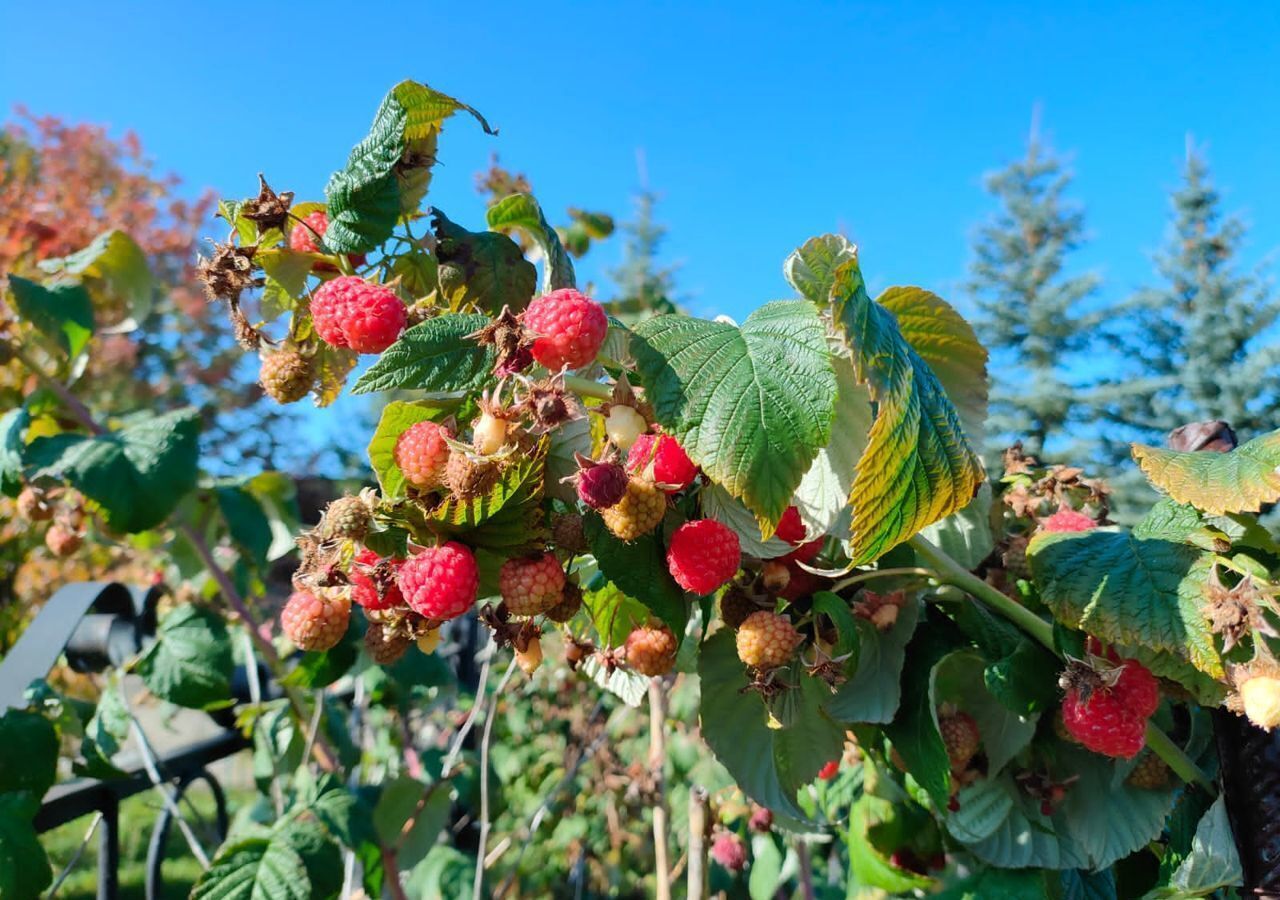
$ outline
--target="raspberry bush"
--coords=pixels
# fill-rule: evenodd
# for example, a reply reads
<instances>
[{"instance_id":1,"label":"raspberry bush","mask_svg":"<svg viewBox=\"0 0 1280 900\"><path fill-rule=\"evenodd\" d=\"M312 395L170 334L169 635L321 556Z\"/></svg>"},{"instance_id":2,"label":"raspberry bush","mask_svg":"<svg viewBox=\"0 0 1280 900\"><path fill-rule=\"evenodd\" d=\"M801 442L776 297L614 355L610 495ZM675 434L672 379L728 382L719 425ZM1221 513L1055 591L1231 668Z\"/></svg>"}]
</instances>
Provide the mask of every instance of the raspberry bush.
<instances>
[{"instance_id":1,"label":"raspberry bush","mask_svg":"<svg viewBox=\"0 0 1280 900\"><path fill-rule=\"evenodd\" d=\"M1280 439L1270 434L1221 456L1135 446L1134 458L1165 498L1131 530L1109 522L1106 485L1010 449L1000 472L988 473L973 448L986 418L986 354L966 322L939 296L915 286L868 294L857 248L836 234L808 239L782 265L794 298L764 304L740 323L663 313L625 325L578 287L571 255L530 192L497 197L475 232L426 202L445 121L478 112L422 84L398 84L319 202L297 203L263 185L258 199L220 204L227 236L200 265L209 296L224 304L238 338L262 357L262 384L278 401L389 393L367 446L373 486L331 505L318 525L295 534L301 557L273 644L226 572L180 614L225 639L228 623L253 632L289 687L360 683L384 757L342 744L341 715L319 715L315 758L272 770L291 804L269 833L232 836L196 887L197 897L223 897L302 845L329 861L350 850L367 891L432 895L452 896L519 877L548 890L520 851L549 808L491 830L491 751L504 773L552 774L528 748L554 745L571 777L596 753L628 777L654 837L636 884L668 897L674 849L697 857L714 886L765 896L822 878L832 890L961 896L1117 896L1116 871L1154 896L1205 896L1239 879L1238 861L1213 780L1209 710L1222 706L1271 729L1280 719L1274 646L1280 551L1255 514L1280 498ZM73 487L108 534L175 527L193 490L220 511L220 543L261 567L270 556L235 510L271 502L263 484L197 481L192 417L177 412L110 430L73 408L73 425L51 438L46 406L5 414L0 472L7 493ZM66 372L93 332L74 287L11 280L9 298L46 357ZM484 629L483 675L462 717L447 707L438 648L471 622ZM479 846L437 844L438 823L416 859L402 837L478 800ZM283 704L247 704L239 716L251 736L311 720L296 690ZM137 664L173 702L202 706L215 699L189 695L160 641ZM569 706L561 735L538 686L575 698L589 684L597 713ZM607 738L648 698L648 748ZM463 743L478 717L513 743L464 754ZM336 894L320 863L304 867L311 896ZM40 494L21 494L32 520L49 519ZM15 349L47 381L58 378L47 362Z\"/></svg>"}]
</instances>

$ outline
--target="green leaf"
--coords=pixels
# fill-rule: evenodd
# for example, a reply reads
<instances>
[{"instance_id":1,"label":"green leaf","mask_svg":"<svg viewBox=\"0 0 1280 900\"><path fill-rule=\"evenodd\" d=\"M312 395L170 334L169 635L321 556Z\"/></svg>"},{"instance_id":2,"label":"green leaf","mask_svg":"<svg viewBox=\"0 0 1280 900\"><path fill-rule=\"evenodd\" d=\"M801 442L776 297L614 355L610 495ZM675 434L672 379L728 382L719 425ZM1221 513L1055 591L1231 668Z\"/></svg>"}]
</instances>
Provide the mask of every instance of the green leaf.
<instances>
[{"instance_id":1,"label":"green leaf","mask_svg":"<svg viewBox=\"0 0 1280 900\"><path fill-rule=\"evenodd\" d=\"M767 727L765 708L758 694L746 690L748 683L745 668L737 656L733 633L725 628L704 641L698 661L701 690L700 719L703 737L717 759L729 772L742 790L759 804L779 813L803 820L805 815L795 803L793 795L783 784L774 755L777 730Z\"/></svg>"},{"instance_id":2,"label":"green leaf","mask_svg":"<svg viewBox=\"0 0 1280 900\"><path fill-rule=\"evenodd\" d=\"M436 535L462 538L468 546L506 552L511 556L525 548L533 548L545 539L546 529L541 502L548 439L543 438L536 448L502 471L497 482L488 494L468 500L461 500L449 495L427 515L426 528Z\"/></svg>"},{"instance_id":3,"label":"green leaf","mask_svg":"<svg viewBox=\"0 0 1280 900\"><path fill-rule=\"evenodd\" d=\"M1203 617L1204 590L1212 564L1212 556L1188 545L1160 540L1144 540L1131 533L1097 530L1083 533L1053 533L1037 535L1029 545L1027 555L1031 573L1045 603L1060 621L1111 642L1142 647L1179 656L1215 679L1223 677L1224 667L1207 620Z\"/></svg>"},{"instance_id":4,"label":"green leaf","mask_svg":"<svg viewBox=\"0 0 1280 900\"><path fill-rule=\"evenodd\" d=\"M984 443L988 395L987 351L981 344L972 326L945 300L921 287L888 287L875 301L895 315L902 336L935 374L958 413L970 447L979 447Z\"/></svg>"},{"instance_id":5,"label":"green leaf","mask_svg":"<svg viewBox=\"0 0 1280 900\"><path fill-rule=\"evenodd\" d=\"M970 650L950 654L937 666L935 698L939 702L950 702L971 715L976 723L988 761L987 776L994 777L1030 743L1035 734L1039 718L1037 714L1019 715L1002 704L986 687L984 679L985 669L982 659Z\"/></svg>"},{"instance_id":6,"label":"green leaf","mask_svg":"<svg viewBox=\"0 0 1280 900\"><path fill-rule=\"evenodd\" d=\"M121 331L138 327L150 313L154 296L154 281L143 250L127 232L113 229L102 233L83 249L66 257L44 260L38 265L42 270L52 274L77 277L86 286L100 311L110 310L119 312L110 320L124 320L112 330Z\"/></svg>"},{"instance_id":7,"label":"green leaf","mask_svg":"<svg viewBox=\"0 0 1280 900\"><path fill-rule=\"evenodd\" d=\"M301 763L304 750L303 737L296 726L286 699L267 703L258 708L256 717L252 723L252 739L253 745L252 762L253 776L260 790L265 793L271 790L271 783L277 776L294 771Z\"/></svg>"},{"instance_id":8,"label":"green leaf","mask_svg":"<svg viewBox=\"0 0 1280 900\"><path fill-rule=\"evenodd\" d=\"M859 883L879 888L894 894L902 894L926 889L932 885L932 879L898 867L885 857L871 840L870 830L893 814L893 804L887 800L867 793L860 796L849 811L848 842L850 871Z\"/></svg>"},{"instance_id":9,"label":"green leaf","mask_svg":"<svg viewBox=\"0 0 1280 900\"><path fill-rule=\"evenodd\" d=\"M22 487L23 456L25 447L25 432L30 423L30 416L25 406L20 406L0 415L0 493L16 498Z\"/></svg>"},{"instance_id":10,"label":"green leaf","mask_svg":"<svg viewBox=\"0 0 1280 900\"><path fill-rule=\"evenodd\" d=\"M426 321L409 329L364 372L352 388L353 394L402 389L436 392L464 392L478 390L491 380L495 357L492 347L482 347L466 336L489 324L489 318L481 314L447 314Z\"/></svg>"},{"instance_id":11,"label":"green leaf","mask_svg":"<svg viewBox=\"0 0 1280 900\"><path fill-rule=\"evenodd\" d=\"M1044 900L1051 895L1047 889L1045 873L1037 870L1011 870L982 868L966 879L936 894L931 895L931 900Z\"/></svg>"},{"instance_id":12,"label":"green leaf","mask_svg":"<svg viewBox=\"0 0 1280 900\"><path fill-rule=\"evenodd\" d=\"M412 249L396 257L390 268L390 279L400 279L401 290L411 297L426 297L438 288L438 263L434 256L422 249Z\"/></svg>"},{"instance_id":13,"label":"green leaf","mask_svg":"<svg viewBox=\"0 0 1280 900\"><path fill-rule=\"evenodd\" d=\"M447 411L427 403L392 401L384 407L373 436L368 447L368 452L372 467L385 497L395 497L403 494L405 479L394 459L395 447L400 435L414 424L426 421L440 421L447 417Z\"/></svg>"},{"instance_id":14,"label":"green leaf","mask_svg":"<svg viewBox=\"0 0 1280 900\"><path fill-rule=\"evenodd\" d=\"M857 565L872 561L928 525L967 505L986 476L981 463L968 442L958 413L928 362L910 345L892 312L868 296L858 265L856 248L840 236L828 235L810 240L789 257L784 271L794 287L811 301L830 308L839 337L853 362L858 379L868 386L877 414L851 489L853 561ZM936 328L945 333L947 322L940 322Z\"/></svg>"},{"instance_id":15,"label":"green leaf","mask_svg":"<svg viewBox=\"0 0 1280 900\"><path fill-rule=\"evenodd\" d=\"M147 530L163 522L196 483L198 455L199 415L195 410L183 409L157 416L143 416L120 430L91 437L67 433L33 440L23 457L36 469L35 476L65 480L99 505L108 527L117 532L134 533Z\"/></svg>"},{"instance_id":16,"label":"green leaf","mask_svg":"<svg viewBox=\"0 0 1280 900\"><path fill-rule=\"evenodd\" d=\"M826 615L837 629L837 642L833 652L834 657L849 655L848 667L856 670L858 661L858 652L861 642L861 635L858 629L857 620L845 599L829 591L819 591L812 596L812 606L814 613Z\"/></svg>"},{"instance_id":17,"label":"green leaf","mask_svg":"<svg viewBox=\"0 0 1280 900\"><path fill-rule=\"evenodd\" d=\"M80 751L85 763L75 763L74 770L77 775L102 779L124 777L125 773L113 764L112 759L120 750L128 734L131 718L120 691L119 682L113 680L103 689L93 715L85 726Z\"/></svg>"},{"instance_id":18,"label":"green leaf","mask_svg":"<svg viewBox=\"0 0 1280 900\"><path fill-rule=\"evenodd\" d=\"M991 512L992 494L990 485L984 481L972 502L961 509L921 530L920 534L966 569L976 569L992 551L995 545L995 539L991 527Z\"/></svg>"},{"instance_id":19,"label":"green leaf","mask_svg":"<svg viewBox=\"0 0 1280 900\"><path fill-rule=\"evenodd\" d=\"M81 284L72 282L60 283L47 287L15 275L10 275L8 281L18 314L51 340L68 356L74 358L84 349L94 331L94 313L89 293Z\"/></svg>"},{"instance_id":20,"label":"green leaf","mask_svg":"<svg viewBox=\"0 0 1280 900\"><path fill-rule=\"evenodd\" d=\"M0 898L7 900L36 900L52 882L53 875L46 853L40 843L32 822L39 803L22 794L0 794ZM56 759L56 746L49 759Z\"/></svg>"},{"instance_id":21,"label":"green leaf","mask_svg":"<svg viewBox=\"0 0 1280 900\"><path fill-rule=\"evenodd\" d=\"M288 672L282 681L285 684L311 689L328 686L350 671L357 661L362 641L357 628L349 628L337 645L325 651L313 651L302 654L296 666Z\"/></svg>"},{"instance_id":22,"label":"green leaf","mask_svg":"<svg viewBox=\"0 0 1280 900\"><path fill-rule=\"evenodd\" d=\"M950 794L950 763L946 748L938 727L937 712L939 701L936 690L939 665L958 642L935 623L917 632L906 651L913 664L902 673L902 700L895 718L885 729L885 734L899 753L911 775L930 795L938 809L946 808Z\"/></svg>"},{"instance_id":23,"label":"green leaf","mask_svg":"<svg viewBox=\"0 0 1280 900\"><path fill-rule=\"evenodd\" d=\"M406 880L404 887L407 895L411 897L434 898L463 898L470 895L477 860L446 844L440 844L433 848L426 858L415 867Z\"/></svg>"},{"instance_id":24,"label":"green leaf","mask_svg":"<svg viewBox=\"0 0 1280 900\"><path fill-rule=\"evenodd\" d=\"M0 717L0 793L24 792L37 802L55 782L59 748L57 734L52 724L40 714L12 708Z\"/></svg>"},{"instance_id":25,"label":"green leaf","mask_svg":"<svg viewBox=\"0 0 1280 900\"><path fill-rule=\"evenodd\" d=\"M636 599L627 595L614 583L605 581L603 586L584 591L584 602L593 626L605 647L618 647L623 645L627 637L634 628L646 624L651 613L648 607Z\"/></svg>"},{"instance_id":26,"label":"green leaf","mask_svg":"<svg viewBox=\"0 0 1280 900\"><path fill-rule=\"evenodd\" d=\"M262 301L262 310L265 318L272 319L285 312L293 310L297 305L297 301L304 293L308 277L316 261L316 257L311 254L281 247L261 250L254 254L254 262L262 267L265 278Z\"/></svg>"},{"instance_id":27,"label":"green leaf","mask_svg":"<svg viewBox=\"0 0 1280 900\"><path fill-rule=\"evenodd\" d=\"M455 224L438 207L432 211L432 220L437 241L436 252L440 293L453 309L470 307L495 315L508 305L514 313L523 310L532 298L537 285L537 269L525 259L518 244L506 235L496 232L471 232Z\"/></svg>"},{"instance_id":28,"label":"green leaf","mask_svg":"<svg viewBox=\"0 0 1280 900\"><path fill-rule=\"evenodd\" d=\"M542 292L547 293L558 289L576 287L576 282L573 264L556 231L547 221L539 203L528 193L516 193L503 198L488 208L487 217L489 227L496 230L518 228L526 232L541 249L544 260Z\"/></svg>"},{"instance_id":29,"label":"green leaf","mask_svg":"<svg viewBox=\"0 0 1280 900\"><path fill-rule=\"evenodd\" d=\"M906 646L914 634L923 607L919 600L913 600L901 609L897 622L884 634L863 619L858 622L861 635L857 665L851 676L826 703L827 712L838 722L883 724L891 721L898 709L901 695L900 677L903 669Z\"/></svg>"},{"instance_id":30,"label":"green leaf","mask_svg":"<svg viewBox=\"0 0 1280 900\"><path fill-rule=\"evenodd\" d=\"M829 443L821 449L797 489L794 501L806 526L816 533L832 534L843 540L848 539L849 497L858 462L865 449L873 418L870 396L866 388L858 382L852 362L844 356L834 356L832 360L838 386L836 410Z\"/></svg>"},{"instance_id":31,"label":"green leaf","mask_svg":"<svg viewBox=\"0 0 1280 900\"><path fill-rule=\"evenodd\" d=\"M288 817L270 830L259 829L251 836L231 842L220 848L209 869L202 874L191 892L192 900L313 900L336 895L342 883L341 860L336 846L326 840L315 824Z\"/></svg>"},{"instance_id":32,"label":"green leaf","mask_svg":"<svg viewBox=\"0 0 1280 900\"><path fill-rule=\"evenodd\" d=\"M689 616L690 600L669 574L661 541L656 533L644 535L629 543L619 540L606 529L599 515L591 512L584 520L586 538L601 573L630 597L635 598L672 629L678 640L683 637Z\"/></svg>"},{"instance_id":33,"label":"green leaf","mask_svg":"<svg viewBox=\"0 0 1280 900\"><path fill-rule=\"evenodd\" d=\"M744 501L770 534L818 452L827 443L835 411L836 381L822 323L813 304L801 301L771 302L751 314L742 326L666 314L640 323L634 331L633 350L656 417L711 479Z\"/></svg>"},{"instance_id":34,"label":"green leaf","mask_svg":"<svg viewBox=\"0 0 1280 900\"><path fill-rule=\"evenodd\" d=\"M451 792L447 782L428 785L403 774L383 787L373 814L374 827L383 842L389 845L398 845L397 861L402 868L410 868L426 856L436 842L448 819L452 804ZM402 836L402 829L412 816L414 820L410 830Z\"/></svg>"},{"instance_id":35,"label":"green leaf","mask_svg":"<svg viewBox=\"0 0 1280 900\"><path fill-rule=\"evenodd\" d=\"M1171 883L1173 888L1195 896L1206 895L1220 888L1242 885L1243 876L1241 863L1226 808L1224 797L1220 795L1203 817L1197 827L1190 855L1183 861L1174 874Z\"/></svg>"},{"instance_id":36,"label":"green leaf","mask_svg":"<svg viewBox=\"0 0 1280 900\"><path fill-rule=\"evenodd\" d=\"M710 483L703 488L699 495L699 503L703 517L716 519L727 526L738 536L741 552L746 556L764 559L770 559L786 555L794 550L793 546L775 536L765 539L762 534L760 525L755 516L743 503L718 484Z\"/></svg>"},{"instance_id":37,"label":"green leaf","mask_svg":"<svg viewBox=\"0 0 1280 900\"><path fill-rule=\"evenodd\" d=\"M272 542L271 525L262 506L254 495L240 486L222 485L213 489L220 511L233 541L248 554L249 558L260 567L266 566Z\"/></svg>"},{"instance_id":38,"label":"green leaf","mask_svg":"<svg viewBox=\"0 0 1280 900\"><path fill-rule=\"evenodd\" d=\"M446 118L463 109L475 117L487 133L494 134L478 111L417 81L402 81L389 92L378 109L368 135L352 151L345 168L331 176L325 191L330 222L323 241L332 252L357 253L374 250L390 236L401 215L416 208L427 188L435 158L437 136Z\"/></svg>"},{"instance_id":39,"label":"green leaf","mask_svg":"<svg viewBox=\"0 0 1280 900\"><path fill-rule=\"evenodd\" d=\"M751 839L752 859L748 880L748 889L751 900L773 900L782 884L783 855L776 837L770 833L752 835Z\"/></svg>"},{"instance_id":40,"label":"green leaf","mask_svg":"<svg viewBox=\"0 0 1280 900\"><path fill-rule=\"evenodd\" d=\"M232 648L225 622L213 612L187 603L170 610L160 622L155 643L137 661L136 670L150 691L159 697L177 705L192 708L211 708L226 705L230 700L230 680L233 667Z\"/></svg>"},{"instance_id":41,"label":"green leaf","mask_svg":"<svg viewBox=\"0 0 1280 900\"><path fill-rule=\"evenodd\" d=\"M1150 483L1180 503L1186 503L1212 515L1259 511L1263 505L1280 500L1280 429L1260 436L1226 453L1180 452L1138 444L1133 445L1132 454Z\"/></svg>"},{"instance_id":42,"label":"green leaf","mask_svg":"<svg viewBox=\"0 0 1280 900\"><path fill-rule=\"evenodd\" d=\"M772 699L770 707L781 727L773 730L773 756L778 778L783 788L793 797L800 789L813 782L824 765L842 755L845 731L824 712L823 704L830 696L829 686L813 677L801 674L796 667L788 681L795 686Z\"/></svg>"},{"instance_id":43,"label":"green leaf","mask_svg":"<svg viewBox=\"0 0 1280 900\"><path fill-rule=\"evenodd\" d=\"M1058 900L1117 900L1116 877L1114 870L1109 869L1098 872L1092 872L1076 869L1069 869L1060 873L1061 896Z\"/></svg>"}]
</instances>

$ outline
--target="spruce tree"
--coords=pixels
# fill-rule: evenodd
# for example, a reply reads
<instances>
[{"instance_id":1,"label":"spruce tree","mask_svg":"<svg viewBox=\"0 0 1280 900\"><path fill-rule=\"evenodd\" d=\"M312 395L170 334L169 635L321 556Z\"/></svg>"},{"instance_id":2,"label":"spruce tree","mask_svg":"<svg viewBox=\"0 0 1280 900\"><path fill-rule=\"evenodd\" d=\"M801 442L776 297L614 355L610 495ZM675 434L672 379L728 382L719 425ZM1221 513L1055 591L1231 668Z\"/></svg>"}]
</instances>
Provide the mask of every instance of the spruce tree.
<instances>
[{"instance_id":1,"label":"spruce tree","mask_svg":"<svg viewBox=\"0 0 1280 900\"><path fill-rule=\"evenodd\" d=\"M641 188L635 195L635 216L621 226L624 236L622 264L608 273L618 287L618 296L606 305L610 314L629 324L652 315L679 312L674 296L674 267L660 267L657 262L660 245L667 232L666 227L656 222L654 215L657 195L647 188Z\"/></svg>"},{"instance_id":2,"label":"spruce tree","mask_svg":"<svg viewBox=\"0 0 1280 900\"><path fill-rule=\"evenodd\" d=\"M1128 459L1128 440L1162 443L1168 432L1188 422L1215 419L1229 421L1243 441L1280 425L1280 353L1273 329L1280 312L1280 299L1255 272L1242 272L1238 260L1246 229L1238 216L1223 216L1221 196L1213 185L1205 158L1189 147L1180 185L1171 193L1172 219L1166 245L1154 258L1158 283L1141 289L1114 310L1105 330L1118 352L1115 373L1101 382L1095 394L1104 460L1121 465Z\"/></svg>"},{"instance_id":3,"label":"spruce tree","mask_svg":"<svg viewBox=\"0 0 1280 900\"><path fill-rule=\"evenodd\" d=\"M998 213L978 231L967 287L978 308L976 328L991 353L992 388L988 451L996 453L1015 440L1021 440L1028 452L1042 454L1048 445L1064 452L1065 425L1078 417L1079 378L1072 373L1072 356L1087 347L1089 319L1080 307L1096 288L1099 280L1092 274L1070 275L1065 272L1068 256L1085 242L1084 211L1065 196L1073 178L1060 158L1033 135L1024 158L985 178L984 187L999 203Z\"/></svg>"}]
</instances>

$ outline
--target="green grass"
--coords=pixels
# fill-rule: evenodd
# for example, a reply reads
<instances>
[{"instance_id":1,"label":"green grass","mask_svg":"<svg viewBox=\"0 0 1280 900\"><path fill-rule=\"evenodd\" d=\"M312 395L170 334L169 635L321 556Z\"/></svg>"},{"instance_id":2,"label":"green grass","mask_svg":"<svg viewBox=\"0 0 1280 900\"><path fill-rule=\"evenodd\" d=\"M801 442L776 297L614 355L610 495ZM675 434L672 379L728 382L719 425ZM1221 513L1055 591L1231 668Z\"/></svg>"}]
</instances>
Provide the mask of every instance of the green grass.
<instances>
[{"instance_id":1,"label":"green grass","mask_svg":"<svg viewBox=\"0 0 1280 900\"><path fill-rule=\"evenodd\" d=\"M156 819L162 806L161 798L153 789L124 800L120 810L120 898L143 900L144 895L147 850ZM192 854L175 823L170 829L162 870L163 897L186 898L203 870ZM93 819L91 814L45 833L41 838L56 878L74 855ZM211 794L202 782L196 782L184 799L182 809L208 855L212 856L217 847ZM97 891L97 864L99 832L94 836L58 892L57 900L93 900ZM229 808L233 811L242 798L231 791L227 799Z\"/></svg>"}]
</instances>

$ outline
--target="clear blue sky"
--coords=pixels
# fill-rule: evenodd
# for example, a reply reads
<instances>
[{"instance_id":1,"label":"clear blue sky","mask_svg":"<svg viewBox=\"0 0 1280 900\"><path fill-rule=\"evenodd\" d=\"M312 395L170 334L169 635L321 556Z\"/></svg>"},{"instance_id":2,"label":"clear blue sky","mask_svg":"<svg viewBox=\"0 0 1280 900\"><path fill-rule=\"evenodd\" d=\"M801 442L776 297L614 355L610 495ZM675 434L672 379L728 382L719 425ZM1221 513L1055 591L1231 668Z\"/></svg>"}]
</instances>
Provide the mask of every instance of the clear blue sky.
<instances>
[{"instance_id":1,"label":"clear blue sky","mask_svg":"<svg viewBox=\"0 0 1280 900\"><path fill-rule=\"evenodd\" d=\"M684 263L679 285L699 312L738 315L786 291L779 269L785 254L808 235L844 227L859 243L871 287L919 283L956 298L974 224L991 210L979 186L982 173L1021 153L1034 104L1043 107L1043 132L1072 155L1094 242L1078 263L1100 269L1113 296L1139 284L1151 271L1146 256L1164 233L1167 188L1174 184L1188 131L1206 147L1218 181L1253 227L1249 250L1255 261L1280 243L1280 4L1255 2L854 4L770 3L441 3L420 1L390 4L238 4L60 2L9 4L0 63L0 110L22 101L34 110L136 130L161 166L232 197L252 194L259 169L277 186L314 198L367 126L382 95L395 81L411 76L472 103L502 130L494 140L460 117L447 128L432 198L456 220L479 226L481 209L470 182L491 151L532 178L545 207L557 214L568 204L626 214L636 178L636 150L644 148L651 185L665 196L659 213L670 229L668 256ZM599 252L587 275L617 261L617 242Z\"/></svg>"}]
</instances>

